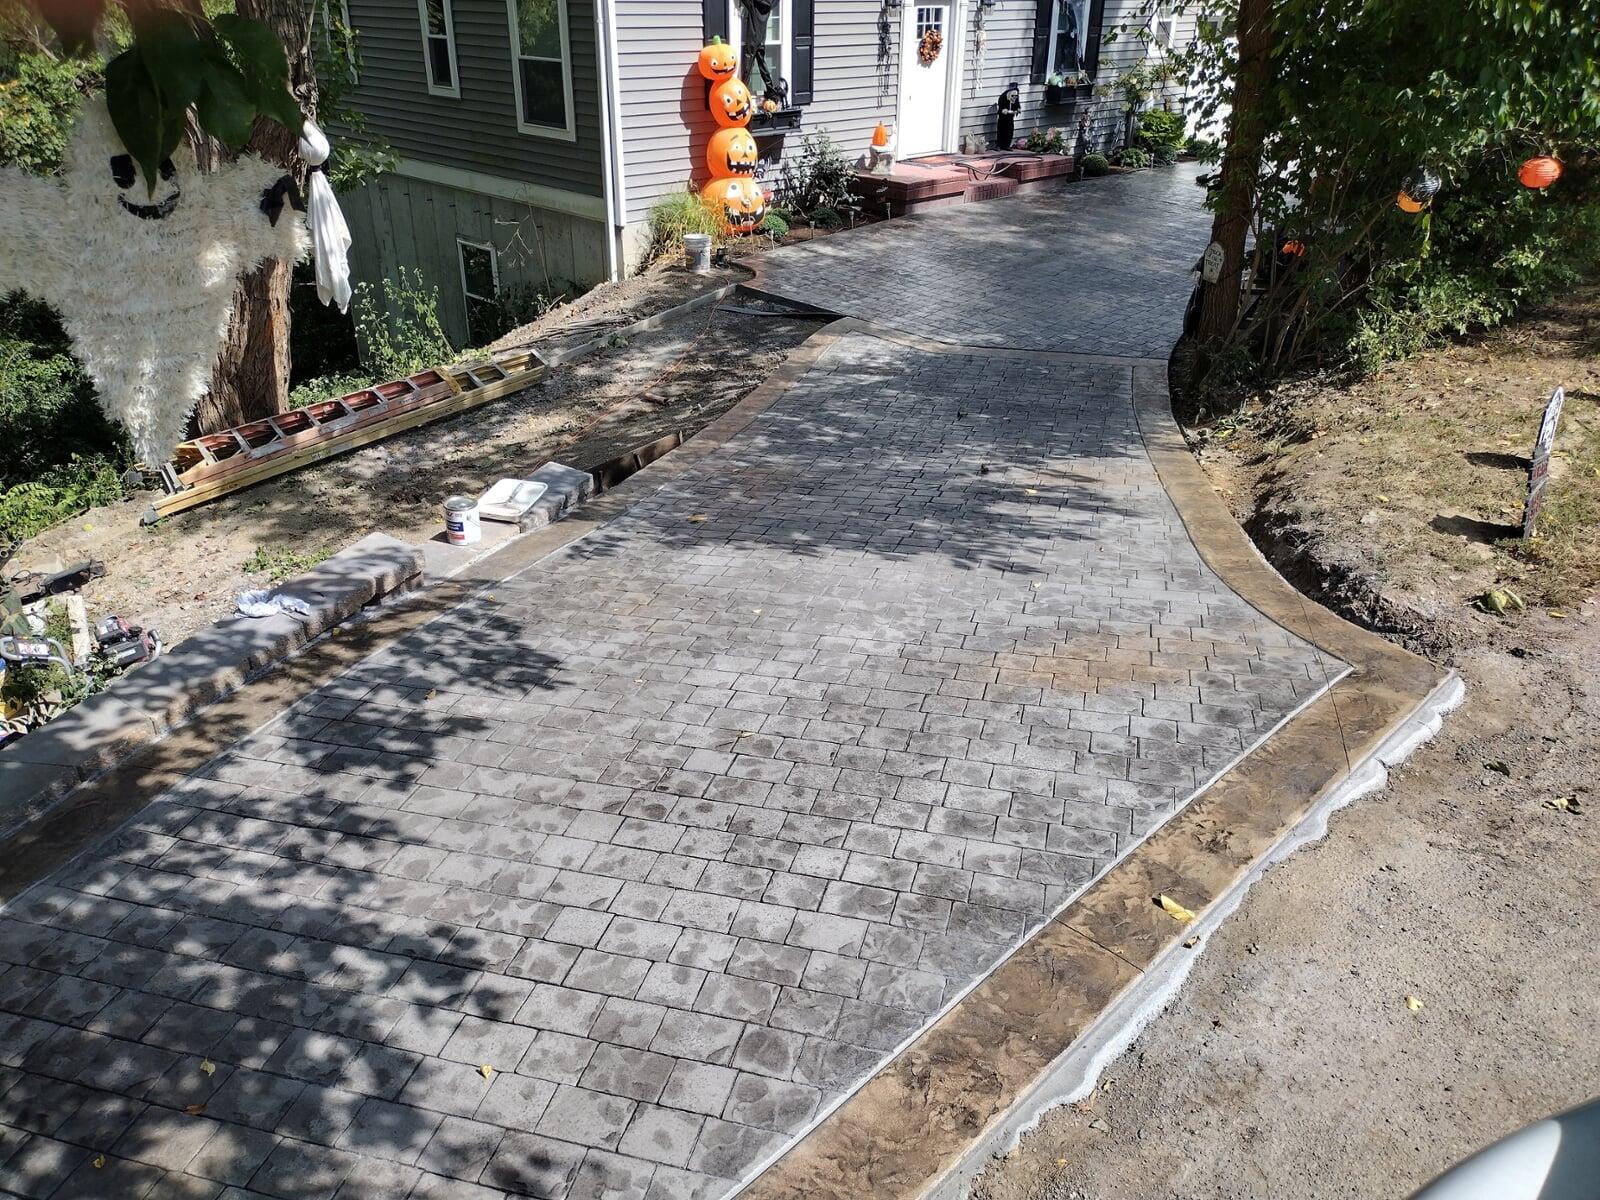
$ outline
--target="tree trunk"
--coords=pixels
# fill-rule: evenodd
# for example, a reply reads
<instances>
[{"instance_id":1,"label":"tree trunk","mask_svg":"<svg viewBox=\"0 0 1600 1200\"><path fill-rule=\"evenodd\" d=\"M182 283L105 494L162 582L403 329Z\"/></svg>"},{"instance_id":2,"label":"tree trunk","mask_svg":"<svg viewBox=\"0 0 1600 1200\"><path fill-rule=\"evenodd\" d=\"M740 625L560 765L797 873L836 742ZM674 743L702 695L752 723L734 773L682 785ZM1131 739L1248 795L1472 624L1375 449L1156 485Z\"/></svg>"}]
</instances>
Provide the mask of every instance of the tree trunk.
<instances>
[{"instance_id":1,"label":"tree trunk","mask_svg":"<svg viewBox=\"0 0 1600 1200\"><path fill-rule=\"evenodd\" d=\"M242 277L237 286L231 323L214 370L210 392L198 404L192 424L196 432L211 432L283 411L287 404L290 371L288 295L293 265L274 260ZM288 59L292 89L308 116L315 112L316 82L309 46L308 6L296 0L237 0L237 13L262 21L279 34ZM275 122L259 118L246 150L293 171L303 187L305 173L296 153L296 137Z\"/></svg>"},{"instance_id":2,"label":"tree trunk","mask_svg":"<svg viewBox=\"0 0 1600 1200\"><path fill-rule=\"evenodd\" d=\"M1212 239L1223 250L1223 268L1218 280L1203 287L1196 335L1201 342L1220 342L1231 334L1239 313L1245 242L1251 223L1265 131L1264 98L1270 78L1273 41L1272 0L1239 0L1238 43L1238 66L1220 178L1221 201L1213 220Z\"/></svg>"}]
</instances>

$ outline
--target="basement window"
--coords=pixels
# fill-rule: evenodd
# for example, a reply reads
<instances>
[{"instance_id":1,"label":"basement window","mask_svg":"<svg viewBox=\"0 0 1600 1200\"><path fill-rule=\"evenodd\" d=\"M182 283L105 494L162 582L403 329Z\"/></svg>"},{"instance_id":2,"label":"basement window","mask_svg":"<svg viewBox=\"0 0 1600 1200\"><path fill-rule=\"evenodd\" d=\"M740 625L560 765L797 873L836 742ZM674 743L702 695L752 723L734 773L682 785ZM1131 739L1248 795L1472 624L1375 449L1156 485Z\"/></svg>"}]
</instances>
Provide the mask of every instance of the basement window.
<instances>
[{"instance_id":1,"label":"basement window","mask_svg":"<svg viewBox=\"0 0 1600 1200\"><path fill-rule=\"evenodd\" d=\"M512 34L513 82L519 132L570 141L576 141L567 0L507 0Z\"/></svg>"},{"instance_id":2,"label":"basement window","mask_svg":"<svg viewBox=\"0 0 1600 1200\"><path fill-rule=\"evenodd\" d=\"M457 242L460 265L465 312L470 340L475 343L492 328L498 290L497 256L493 245L474 243L458 237Z\"/></svg>"},{"instance_id":3,"label":"basement window","mask_svg":"<svg viewBox=\"0 0 1600 1200\"><path fill-rule=\"evenodd\" d=\"M428 91L432 94L459 98L459 86L451 0L418 0L423 33L424 63Z\"/></svg>"}]
</instances>

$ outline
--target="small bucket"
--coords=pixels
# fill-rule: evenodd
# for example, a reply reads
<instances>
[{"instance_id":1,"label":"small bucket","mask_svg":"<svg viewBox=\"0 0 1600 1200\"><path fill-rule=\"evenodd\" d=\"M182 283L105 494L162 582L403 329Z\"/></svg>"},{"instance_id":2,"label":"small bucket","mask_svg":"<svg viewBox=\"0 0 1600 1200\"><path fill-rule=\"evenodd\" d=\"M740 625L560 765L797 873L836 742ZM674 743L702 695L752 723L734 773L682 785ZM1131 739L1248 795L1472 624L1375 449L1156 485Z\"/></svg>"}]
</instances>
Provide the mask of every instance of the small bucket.
<instances>
[{"instance_id":1,"label":"small bucket","mask_svg":"<svg viewBox=\"0 0 1600 1200\"><path fill-rule=\"evenodd\" d=\"M683 240L685 255L685 265L689 272L696 274L707 274L711 270L712 235L701 233L689 233L684 235Z\"/></svg>"},{"instance_id":2,"label":"small bucket","mask_svg":"<svg viewBox=\"0 0 1600 1200\"><path fill-rule=\"evenodd\" d=\"M459 495L450 497L444 502L445 525L448 543L455 545L467 545L479 542L481 538L480 514L477 500Z\"/></svg>"}]
</instances>

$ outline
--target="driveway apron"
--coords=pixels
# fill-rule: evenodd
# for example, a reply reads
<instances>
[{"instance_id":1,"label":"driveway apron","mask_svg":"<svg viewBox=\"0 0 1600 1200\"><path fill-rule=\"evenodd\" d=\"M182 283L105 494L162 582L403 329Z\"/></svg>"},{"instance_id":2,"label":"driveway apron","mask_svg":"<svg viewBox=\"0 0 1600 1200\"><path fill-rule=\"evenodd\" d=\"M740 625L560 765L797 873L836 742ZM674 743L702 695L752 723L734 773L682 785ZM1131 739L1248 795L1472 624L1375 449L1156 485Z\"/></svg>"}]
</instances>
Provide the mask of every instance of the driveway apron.
<instances>
[{"instance_id":1,"label":"driveway apron","mask_svg":"<svg viewBox=\"0 0 1600 1200\"><path fill-rule=\"evenodd\" d=\"M1132 408L1132 363L1170 348L1206 222L1188 172L1115 178L891 223L766 256L760 287L883 326L840 335L787 393L718 451L642 497L621 517L372 656L225 753L0 914L0 1191L26 1196L431 1197L721 1197L837 1103L1093 878L1345 671L1236 597L1201 561L1145 454Z\"/></svg>"}]
</instances>

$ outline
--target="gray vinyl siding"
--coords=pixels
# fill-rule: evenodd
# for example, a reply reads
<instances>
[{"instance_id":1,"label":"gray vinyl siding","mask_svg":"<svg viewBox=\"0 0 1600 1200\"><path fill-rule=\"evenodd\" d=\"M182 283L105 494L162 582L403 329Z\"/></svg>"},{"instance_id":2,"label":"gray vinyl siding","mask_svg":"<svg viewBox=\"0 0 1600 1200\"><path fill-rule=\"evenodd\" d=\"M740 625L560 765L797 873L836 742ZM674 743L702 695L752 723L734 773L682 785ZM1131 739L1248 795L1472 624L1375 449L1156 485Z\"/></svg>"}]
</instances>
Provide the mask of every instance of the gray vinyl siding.
<instances>
[{"instance_id":1,"label":"gray vinyl siding","mask_svg":"<svg viewBox=\"0 0 1600 1200\"><path fill-rule=\"evenodd\" d=\"M425 77L421 27L416 0L349 0L350 21L357 31L362 64L359 82L350 102L366 115L372 134L389 142L402 157L598 196L602 194L602 158L593 0L568 0L568 25L577 138L575 142L526 134L517 129L509 14L505 0L452 0L459 98L429 94Z\"/></svg>"},{"instance_id":2,"label":"gray vinyl siding","mask_svg":"<svg viewBox=\"0 0 1600 1200\"><path fill-rule=\"evenodd\" d=\"M395 277L402 266L420 273L426 283L438 289L440 321L454 343L462 347L469 338L456 239L495 246L500 288L523 284L548 293L573 284L584 289L605 276L605 227L600 223L429 182L390 175L340 199L352 233L351 272L355 280L372 282Z\"/></svg>"},{"instance_id":3,"label":"gray vinyl siding","mask_svg":"<svg viewBox=\"0 0 1600 1200\"><path fill-rule=\"evenodd\" d=\"M1037 129L1060 128L1067 134L1069 147L1075 145L1079 118L1086 110L1090 117L1089 143L1092 149L1107 150L1122 145L1125 107L1120 94L1096 94L1075 104L1045 105L1043 83L1032 83L1034 26L1037 7L1035 0L1012 0L987 10L987 45L979 64L971 9L967 21L961 124L961 135L976 137L986 148L993 142L996 128L996 103L1001 92L1012 82L1019 82L1024 106L1014 125L1019 138ZM1105 85L1148 54L1146 44L1133 33L1148 16L1148 0L1105 0L1097 84ZM1182 45L1194 34L1195 20L1192 15L1178 19L1174 44ZM1129 31L1112 39L1110 33L1127 22ZM1179 108L1180 89L1173 89L1168 98Z\"/></svg>"},{"instance_id":4,"label":"gray vinyl siding","mask_svg":"<svg viewBox=\"0 0 1600 1200\"><path fill-rule=\"evenodd\" d=\"M628 223L644 220L655 201L665 194L705 180L704 149L715 127L706 105L706 86L695 65L703 40L702 0L616 0L619 84ZM796 153L804 133L825 131L851 159L862 153L878 120L893 121L898 89L898 65L893 48L886 64L878 64L879 0L816 0L813 102L805 107L802 132L787 134L784 154ZM890 44L898 42L898 10L890 10L897 31Z\"/></svg>"}]
</instances>

